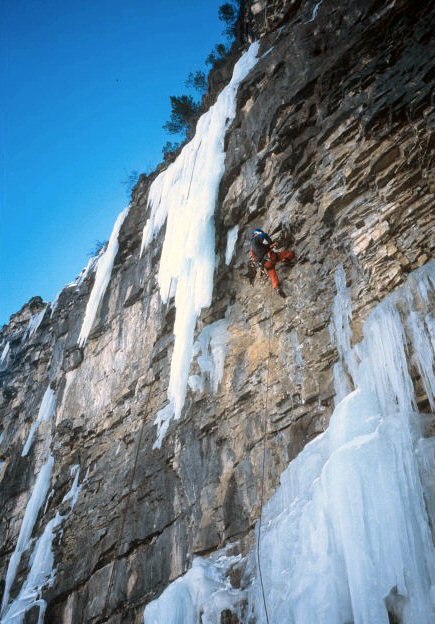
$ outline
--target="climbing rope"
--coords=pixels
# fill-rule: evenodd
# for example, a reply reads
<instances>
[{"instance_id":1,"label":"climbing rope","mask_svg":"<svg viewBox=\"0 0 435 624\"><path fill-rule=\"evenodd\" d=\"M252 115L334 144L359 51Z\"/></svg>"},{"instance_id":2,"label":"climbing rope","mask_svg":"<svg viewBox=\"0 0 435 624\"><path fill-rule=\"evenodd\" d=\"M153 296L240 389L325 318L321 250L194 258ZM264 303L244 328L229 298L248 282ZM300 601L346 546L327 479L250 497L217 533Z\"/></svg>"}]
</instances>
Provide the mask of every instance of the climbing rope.
<instances>
[{"instance_id":1,"label":"climbing rope","mask_svg":"<svg viewBox=\"0 0 435 624\"><path fill-rule=\"evenodd\" d=\"M261 536L262 520L264 500L264 489L266 470L266 458L267 436L267 425L268 403L269 379L271 348L272 319L270 299L268 308L269 312L268 352L266 379L266 385L265 400L263 424L263 443L262 466L262 475L260 497L260 510L257 545L257 558L262 597L267 624L269 624L269 619L262 573L261 566Z\"/></svg>"},{"instance_id":2,"label":"climbing rope","mask_svg":"<svg viewBox=\"0 0 435 624\"><path fill-rule=\"evenodd\" d=\"M201 139L197 148L196 153L195 151L195 156L192 168L192 172L189 185L186 201L189 197L194 173L195 166L200 147L201 147L202 139Z\"/></svg>"},{"instance_id":3,"label":"climbing rope","mask_svg":"<svg viewBox=\"0 0 435 624\"><path fill-rule=\"evenodd\" d=\"M267 18L268 8L267 1L264 10L264 25L263 27L266 32L267 29Z\"/></svg>"},{"instance_id":4,"label":"climbing rope","mask_svg":"<svg viewBox=\"0 0 435 624\"><path fill-rule=\"evenodd\" d=\"M107 619L106 614L111 593L113 588L114 574L117 559L119 556L119 549L121 544L121 540L124 532L126 517L126 513L128 508L132 489L137 468L139 453L148 412L148 408L151 394L151 385L150 385L141 426L136 452L126 498L126 503L123 510L122 516L122 520L118 534L117 540L118 548L118 553L112 564L109 580L105 603L102 615L104 620Z\"/></svg>"}]
</instances>

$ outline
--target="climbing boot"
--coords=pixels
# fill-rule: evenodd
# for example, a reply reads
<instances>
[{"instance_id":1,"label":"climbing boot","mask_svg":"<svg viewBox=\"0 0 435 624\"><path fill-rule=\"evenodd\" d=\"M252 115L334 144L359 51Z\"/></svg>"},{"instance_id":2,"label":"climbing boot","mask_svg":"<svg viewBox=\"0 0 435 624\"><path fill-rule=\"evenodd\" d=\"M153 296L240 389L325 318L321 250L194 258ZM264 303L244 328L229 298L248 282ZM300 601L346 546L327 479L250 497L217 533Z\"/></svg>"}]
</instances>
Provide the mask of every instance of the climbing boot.
<instances>
[{"instance_id":1,"label":"climbing boot","mask_svg":"<svg viewBox=\"0 0 435 624\"><path fill-rule=\"evenodd\" d=\"M275 289L275 290L280 297L285 298L286 298L286 294L283 290L282 287L279 287Z\"/></svg>"},{"instance_id":2,"label":"climbing boot","mask_svg":"<svg viewBox=\"0 0 435 624\"><path fill-rule=\"evenodd\" d=\"M283 262L286 263L293 263L295 260L295 252L291 250L287 252L287 257L283 259Z\"/></svg>"},{"instance_id":3,"label":"climbing boot","mask_svg":"<svg viewBox=\"0 0 435 624\"><path fill-rule=\"evenodd\" d=\"M247 266L247 271L246 276L248 279L251 286L254 284L255 278L257 273L257 269L254 263L253 262L249 262Z\"/></svg>"}]
</instances>

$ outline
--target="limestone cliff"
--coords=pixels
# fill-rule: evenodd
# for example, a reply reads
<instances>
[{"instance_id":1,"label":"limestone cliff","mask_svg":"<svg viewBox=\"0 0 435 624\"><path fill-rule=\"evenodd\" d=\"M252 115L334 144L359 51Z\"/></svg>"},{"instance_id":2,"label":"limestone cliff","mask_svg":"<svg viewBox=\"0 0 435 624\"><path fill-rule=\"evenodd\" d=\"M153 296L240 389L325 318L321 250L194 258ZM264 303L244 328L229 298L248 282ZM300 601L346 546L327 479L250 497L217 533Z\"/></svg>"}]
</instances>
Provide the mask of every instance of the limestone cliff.
<instances>
[{"instance_id":1,"label":"limestone cliff","mask_svg":"<svg viewBox=\"0 0 435 624\"><path fill-rule=\"evenodd\" d=\"M143 621L144 608L173 581L190 570L195 554L208 560L222 551L235 562L227 573L234 589L247 587L255 575L249 567L262 500L266 503L277 489L281 474L306 446L328 427L337 390L332 367L341 357L330 325L338 287L337 268L342 266L352 309L352 345L361 341L363 324L375 306L404 284L409 274L429 263L435 249L435 118L433 95L435 72L435 13L430 3L404 0L260 1L244 4L243 43L259 40L258 60L237 89L237 112L225 135L225 162L214 214L216 265L211 306L204 307L196 326L190 385L180 418L171 420L160 448L156 447L156 414L165 407L174 345L174 299L164 303L156 278L166 232L164 224L141 255L142 231L152 211L147 198L156 173L140 182L116 239L113 270L86 342L78 340L95 278L97 260L50 305L35 297L1 330L1 455L0 492L2 503L1 576L4 580L18 541L22 545L9 591L11 600L21 592L28 578L32 548L39 536L50 538L55 574L42 590L46 623L134 623ZM288 298L281 300L258 275L253 287L246 276L251 230L261 225L297 253L295 265L277 267ZM210 345L199 338L203 330L224 318L226 335L221 343L224 360L221 380L201 369L201 360ZM414 360L410 368L420 413L431 413L425 374ZM30 495L43 468L49 471L48 487L32 524L28 511ZM247 599L237 613L224 603L217 622L265 621L246 607ZM37 622L41 605L30 603L24 622ZM236 236L234 254L225 258L229 231ZM408 622L392 608L390 622ZM345 624L338 617L327 624Z\"/></svg>"}]
</instances>

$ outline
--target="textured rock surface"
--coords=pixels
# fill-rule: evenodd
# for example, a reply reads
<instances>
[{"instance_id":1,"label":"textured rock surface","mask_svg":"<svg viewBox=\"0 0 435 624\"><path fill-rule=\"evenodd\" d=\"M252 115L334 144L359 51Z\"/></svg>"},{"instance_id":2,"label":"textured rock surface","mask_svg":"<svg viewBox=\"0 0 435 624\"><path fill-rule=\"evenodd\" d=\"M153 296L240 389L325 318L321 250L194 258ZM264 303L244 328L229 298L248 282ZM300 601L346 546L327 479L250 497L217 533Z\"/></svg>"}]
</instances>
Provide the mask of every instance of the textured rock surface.
<instances>
[{"instance_id":1,"label":"textured rock surface","mask_svg":"<svg viewBox=\"0 0 435 624\"><path fill-rule=\"evenodd\" d=\"M193 553L209 553L233 541L242 552L252 544L254 524L259 515L264 425L268 430L265 485L266 499L274 492L281 472L304 446L327 426L334 400L332 366L337 357L329 332L336 266L343 262L352 291L355 340L372 306L404 281L407 273L431 259L435 245L434 177L435 127L433 84L435 75L434 12L429 3L355 1L308 3L275 1L246 5L246 33L262 39L262 58L238 91L238 114L226 137L226 168L216 212L218 266L212 307L204 312L197 329L226 316L230 337L223 378L216 395L206 386L204 393L189 392L181 420L172 422L161 449L152 449L156 437L155 414L165 403L173 336L174 308L162 306L155 279L164 231L141 259L139 253L142 229L147 217L147 193L151 179L141 182L120 233L120 244L111 280L88 343L82 351L76 344L94 276L93 272L63 290L54 310L47 309L34 335L25 337L30 317L44 309L43 301L34 297L1 331L2 350L8 340L11 349L1 366L1 418L5 461L0 474L2 513L1 579L13 550L28 497L43 458L50 432L55 460L52 494L35 533L39 535L56 510L67 506L62 500L72 482L70 467L79 463L83 487L74 510L55 538L56 582L44 595L48 603L46 622L141 622L144 605L189 567ZM250 231L260 224L297 250L298 264L279 269L288 299L277 298L258 278L254 289L245 277ZM48 384L57 392L57 420L42 423L28 457L20 454ZM226 234L237 223L240 233L231 265L225 265ZM29 558L22 558L15 593ZM425 395L420 395L420 409L428 409ZM32 611L26 621L38 620Z\"/></svg>"}]
</instances>

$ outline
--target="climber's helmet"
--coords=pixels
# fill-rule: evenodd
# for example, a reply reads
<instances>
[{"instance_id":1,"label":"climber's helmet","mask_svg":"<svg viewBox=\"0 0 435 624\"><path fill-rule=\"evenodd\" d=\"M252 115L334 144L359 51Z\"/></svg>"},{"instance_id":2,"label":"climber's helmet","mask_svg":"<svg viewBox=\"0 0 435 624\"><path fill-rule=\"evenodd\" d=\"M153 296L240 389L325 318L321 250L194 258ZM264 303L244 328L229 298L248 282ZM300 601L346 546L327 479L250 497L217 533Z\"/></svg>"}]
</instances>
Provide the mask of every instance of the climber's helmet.
<instances>
[{"instance_id":1,"label":"climber's helmet","mask_svg":"<svg viewBox=\"0 0 435 624\"><path fill-rule=\"evenodd\" d=\"M260 235L264 235L264 231L260 228L257 228L253 231L252 236L255 237Z\"/></svg>"}]
</instances>

